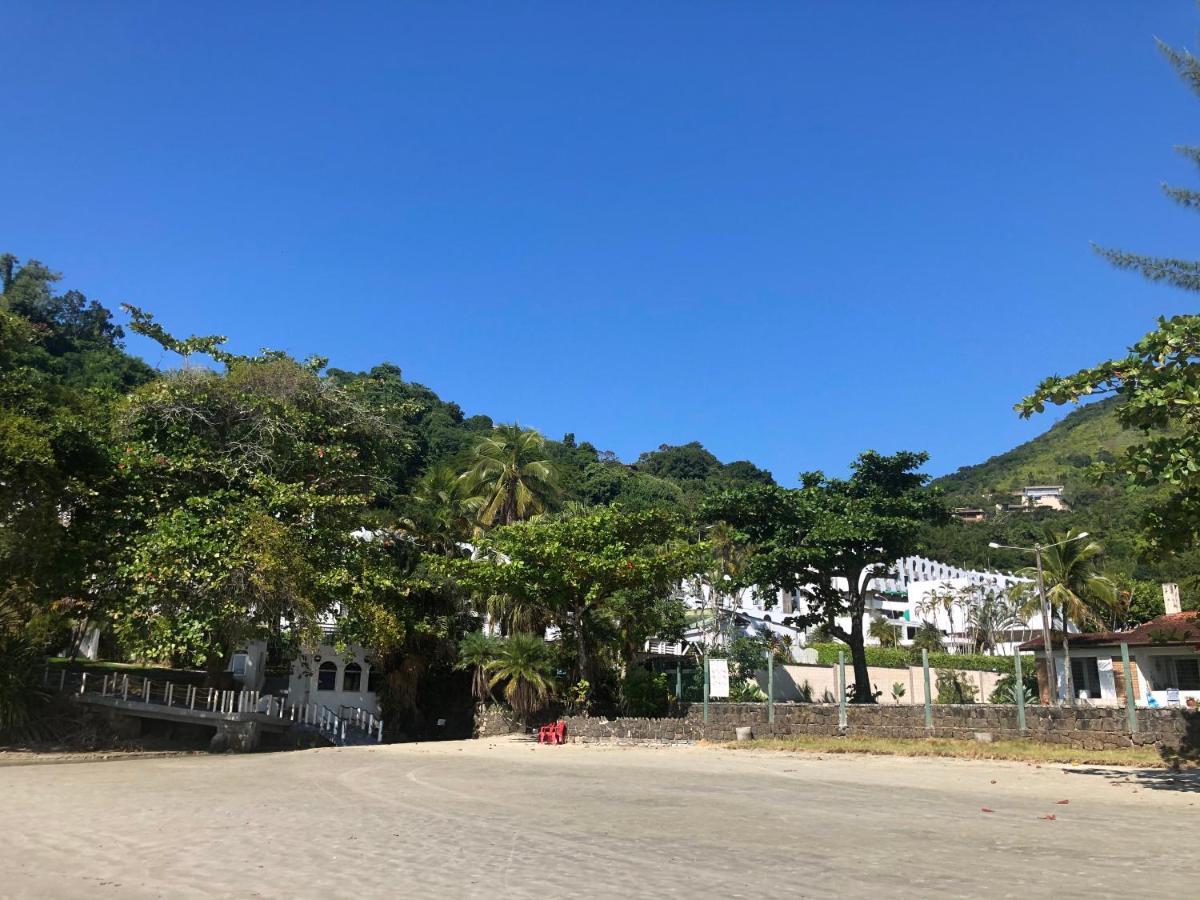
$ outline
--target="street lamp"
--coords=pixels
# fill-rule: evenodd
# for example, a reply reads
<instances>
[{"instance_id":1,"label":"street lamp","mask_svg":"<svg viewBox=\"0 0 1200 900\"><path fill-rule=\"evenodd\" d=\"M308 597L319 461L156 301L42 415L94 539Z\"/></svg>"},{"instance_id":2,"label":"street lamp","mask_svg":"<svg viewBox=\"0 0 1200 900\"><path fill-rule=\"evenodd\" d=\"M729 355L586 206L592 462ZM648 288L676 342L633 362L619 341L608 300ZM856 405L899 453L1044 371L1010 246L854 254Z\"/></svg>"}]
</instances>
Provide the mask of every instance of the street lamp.
<instances>
[{"instance_id":1,"label":"street lamp","mask_svg":"<svg viewBox=\"0 0 1200 900\"><path fill-rule=\"evenodd\" d=\"M1050 612L1045 593L1041 554L1043 550L1086 538L1089 532L1082 532L1065 540L1045 545L1037 543L1031 548L1019 547L991 542L987 545L993 549L1009 549L1034 553L1037 572L1037 583L1041 612L1043 644L1046 660L1048 684L1053 686L1056 705L1061 705L1061 699L1058 694L1058 683L1050 632ZM1068 697L1068 704L1074 706L1073 698ZM1022 685L1017 685L1015 690L1023 690ZM1070 679L1065 677L1064 681L1069 683ZM1064 621L1064 631L1066 626Z\"/></svg>"}]
</instances>

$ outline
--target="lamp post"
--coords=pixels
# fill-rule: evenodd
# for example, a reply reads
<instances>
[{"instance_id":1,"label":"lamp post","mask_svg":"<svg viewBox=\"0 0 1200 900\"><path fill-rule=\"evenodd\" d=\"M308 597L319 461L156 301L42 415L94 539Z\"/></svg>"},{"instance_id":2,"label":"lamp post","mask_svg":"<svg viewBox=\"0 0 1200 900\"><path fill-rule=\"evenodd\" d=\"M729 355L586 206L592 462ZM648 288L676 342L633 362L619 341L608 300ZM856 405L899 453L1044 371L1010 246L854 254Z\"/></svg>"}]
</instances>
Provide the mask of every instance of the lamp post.
<instances>
[{"instance_id":1,"label":"lamp post","mask_svg":"<svg viewBox=\"0 0 1200 900\"><path fill-rule=\"evenodd\" d=\"M1042 559L1041 555L1043 550L1088 537L1088 532L1083 532L1063 541L1045 545L1037 543L1031 548L1019 547L989 542L988 546L993 549L1009 549L1034 553L1037 573L1037 584L1041 613L1043 644L1046 660L1047 679L1053 693L1056 705L1062 705L1062 699L1059 695L1056 665L1054 659L1050 628L1050 611L1045 592ZM1068 697L1068 703L1073 706L1073 698ZM1023 690L1023 685L1017 685L1016 690ZM1067 625L1064 621L1064 632Z\"/></svg>"}]
</instances>

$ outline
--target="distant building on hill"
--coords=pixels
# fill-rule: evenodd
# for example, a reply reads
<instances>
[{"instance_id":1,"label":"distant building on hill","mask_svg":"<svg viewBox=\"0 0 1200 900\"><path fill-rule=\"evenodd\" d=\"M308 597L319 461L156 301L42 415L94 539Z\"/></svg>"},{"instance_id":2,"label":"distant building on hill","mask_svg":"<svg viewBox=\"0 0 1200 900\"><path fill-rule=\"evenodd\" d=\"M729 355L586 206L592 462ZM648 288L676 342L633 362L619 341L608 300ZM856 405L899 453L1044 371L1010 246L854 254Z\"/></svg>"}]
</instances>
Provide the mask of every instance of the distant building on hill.
<instances>
[{"instance_id":1,"label":"distant building on hill","mask_svg":"<svg viewBox=\"0 0 1200 900\"><path fill-rule=\"evenodd\" d=\"M971 523L983 522L986 518L986 510L976 507L957 507L951 510L953 516L961 521Z\"/></svg>"},{"instance_id":2,"label":"distant building on hill","mask_svg":"<svg viewBox=\"0 0 1200 900\"><path fill-rule=\"evenodd\" d=\"M1060 511L1069 511L1069 507L1064 498L1064 485L1031 485L1013 493L1014 502L1009 505L1009 509L1024 509L1045 508Z\"/></svg>"}]
</instances>

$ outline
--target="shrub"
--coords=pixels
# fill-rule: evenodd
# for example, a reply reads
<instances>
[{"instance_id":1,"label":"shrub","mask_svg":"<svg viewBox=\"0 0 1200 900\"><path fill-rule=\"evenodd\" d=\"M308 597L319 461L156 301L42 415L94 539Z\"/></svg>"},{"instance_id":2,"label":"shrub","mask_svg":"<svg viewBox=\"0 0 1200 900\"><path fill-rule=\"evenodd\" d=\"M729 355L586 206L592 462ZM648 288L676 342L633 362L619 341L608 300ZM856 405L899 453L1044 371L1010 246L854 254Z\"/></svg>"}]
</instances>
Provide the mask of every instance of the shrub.
<instances>
[{"instance_id":1,"label":"shrub","mask_svg":"<svg viewBox=\"0 0 1200 900\"><path fill-rule=\"evenodd\" d=\"M622 696L625 715L637 717L660 717L667 714L669 707L669 691L667 675L653 673L641 667L635 667L628 672L622 684Z\"/></svg>"},{"instance_id":2,"label":"shrub","mask_svg":"<svg viewBox=\"0 0 1200 900\"><path fill-rule=\"evenodd\" d=\"M975 671L988 671L1000 673L1011 673L1014 669L1012 656L993 656L985 654L967 654L929 653L930 668L946 668ZM921 665L921 655L919 650L899 648L865 647L868 666L899 668ZM845 653L848 667L850 663L849 647L840 643L809 644L818 653L818 663L822 665L833 665L837 663L839 650ZM1022 657L1025 672L1033 670L1035 661L1030 654Z\"/></svg>"},{"instance_id":3,"label":"shrub","mask_svg":"<svg viewBox=\"0 0 1200 900\"><path fill-rule=\"evenodd\" d=\"M936 685L937 692L935 702L939 704L966 704L973 703L977 694L977 689L965 678L953 672L947 671L941 671L937 674Z\"/></svg>"}]
</instances>

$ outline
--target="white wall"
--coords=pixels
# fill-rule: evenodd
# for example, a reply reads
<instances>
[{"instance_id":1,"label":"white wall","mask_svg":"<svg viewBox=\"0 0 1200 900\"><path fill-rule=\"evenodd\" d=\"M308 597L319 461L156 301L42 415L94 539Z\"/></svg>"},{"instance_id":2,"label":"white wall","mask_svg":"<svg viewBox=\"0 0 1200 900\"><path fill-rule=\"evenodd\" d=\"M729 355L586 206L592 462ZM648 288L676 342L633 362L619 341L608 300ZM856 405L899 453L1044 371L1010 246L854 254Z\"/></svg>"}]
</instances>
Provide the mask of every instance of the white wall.
<instances>
[{"instance_id":1,"label":"white wall","mask_svg":"<svg viewBox=\"0 0 1200 900\"><path fill-rule=\"evenodd\" d=\"M376 694L367 690L371 667L368 663L364 649L358 645L350 645L344 654L339 654L335 646L323 644L314 651L301 653L293 662L289 683L288 704L302 706L307 703L314 703L325 706L341 715L342 707L353 709L358 708L378 716L381 712ZM321 663L332 662L337 666L334 690L318 690L318 679ZM344 669L350 662L357 662L361 668L360 690L355 691L343 690Z\"/></svg>"}]
</instances>

